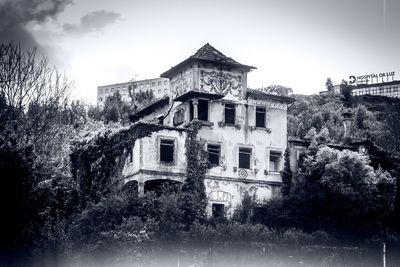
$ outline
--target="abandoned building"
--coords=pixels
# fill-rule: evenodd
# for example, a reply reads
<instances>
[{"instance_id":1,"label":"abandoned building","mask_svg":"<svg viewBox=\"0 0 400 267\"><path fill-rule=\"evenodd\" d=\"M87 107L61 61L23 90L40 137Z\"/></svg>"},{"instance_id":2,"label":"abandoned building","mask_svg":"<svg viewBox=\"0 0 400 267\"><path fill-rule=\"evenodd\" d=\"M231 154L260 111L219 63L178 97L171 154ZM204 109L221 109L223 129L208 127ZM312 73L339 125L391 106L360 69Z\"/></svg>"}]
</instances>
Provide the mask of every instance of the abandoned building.
<instances>
[{"instance_id":1,"label":"abandoned building","mask_svg":"<svg viewBox=\"0 0 400 267\"><path fill-rule=\"evenodd\" d=\"M154 123L162 125L162 130L153 133L149 136L136 140L123 171L125 184L135 183L140 194L166 181L183 182L186 174L186 158L185 143L188 125L193 121L199 121L202 125L196 138L203 141L212 167L208 170L205 181L206 192L208 200L207 212L208 216L231 216L236 206L240 204L245 192L261 201L279 195L282 181L280 172L283 168L284 154L287 144L287 108L295 100L291 97L268 94L247 88L247 75L254 67L242 64L223 54L207 43L192 56L163 73L160 77L169 79L169 90L168 95L134 114L132 118L136 123L149 124Z\"/></svg>"}]
</instances>

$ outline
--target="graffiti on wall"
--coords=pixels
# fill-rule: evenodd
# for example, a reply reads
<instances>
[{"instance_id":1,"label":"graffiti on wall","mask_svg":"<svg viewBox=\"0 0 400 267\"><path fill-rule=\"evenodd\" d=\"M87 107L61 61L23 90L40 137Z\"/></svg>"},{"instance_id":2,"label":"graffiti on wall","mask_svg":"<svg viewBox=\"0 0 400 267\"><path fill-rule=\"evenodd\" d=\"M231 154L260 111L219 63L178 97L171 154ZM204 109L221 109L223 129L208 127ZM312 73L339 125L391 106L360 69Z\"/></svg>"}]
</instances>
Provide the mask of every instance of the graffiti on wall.
<instances>
[{"instance_id":1,"label":"graffiti on wall","mask_svg":"<svg viewBox=\"0 0 400 267\"><path fill-rule=\"evenodd\" d=\"M208 200L213 201L226 202L230 201L233 197L231 193L219 190L220 191L211 191L208 195Z\"/></svg>"}]
</instances>

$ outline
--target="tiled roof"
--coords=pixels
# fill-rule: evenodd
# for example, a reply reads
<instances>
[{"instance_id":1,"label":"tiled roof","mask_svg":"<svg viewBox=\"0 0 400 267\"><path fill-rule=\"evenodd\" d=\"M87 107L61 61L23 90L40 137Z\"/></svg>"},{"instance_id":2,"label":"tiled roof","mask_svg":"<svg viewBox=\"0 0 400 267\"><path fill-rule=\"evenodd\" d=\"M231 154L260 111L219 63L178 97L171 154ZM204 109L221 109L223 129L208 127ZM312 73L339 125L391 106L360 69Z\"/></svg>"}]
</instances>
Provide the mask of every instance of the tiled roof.
<instances>
[{"instance_id":1,"label":"tiled roof","mask_svg":"<svg viewBox=\"0 0 400 267\"><path fill-rule=\"evenodd\" d=\"M212 63L220 65L224 65L230 67L236 67L244 69L248 71L252 69L256 69L255 67L242 64L236 61L231 58L226 56L208 43L204 44L196 53L180 63L160 75L160 77L168 78L180 70L194 61L198 61L208 63Z\"/></svg>"},{"instance_id":2,"label":"tiled roof","mask_svg":"<svg viewBox=\"0 0 400 267\"><path fill-rule=\"evenodd\" d=\"M226 56L208 43L207 43L199 49L195 54L191 56L191 58L203 60L207 60L211 61L228 63L233 64L242 65L231 58Z\"/></svg>"}]
</instances>

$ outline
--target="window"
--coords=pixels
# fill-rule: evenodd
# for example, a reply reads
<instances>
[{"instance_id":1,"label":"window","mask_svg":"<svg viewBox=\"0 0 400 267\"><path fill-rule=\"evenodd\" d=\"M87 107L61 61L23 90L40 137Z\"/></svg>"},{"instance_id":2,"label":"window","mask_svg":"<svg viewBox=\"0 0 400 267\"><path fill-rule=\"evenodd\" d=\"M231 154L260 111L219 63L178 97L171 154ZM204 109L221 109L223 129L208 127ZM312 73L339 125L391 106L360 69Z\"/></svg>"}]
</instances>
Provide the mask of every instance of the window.
<instances>
[{"instance_id":1,"label":"window","mask_svg":"<svg viewBox=\"0 0 400 267\"><path fill-rule=\"evenodd\" d=\"M239 148L239 168L248 169L250 169L250 162L252 150L251 148Z\"/></svg>"},{"instance_id":2,"label":"window","mask_svg":"<svg viewBox=\"0 0 400 267\"><path fill-rule=\"evenodd\" d=\"M211 144L207 144L208 158L209 161L212 166L219 166L220 158L220 145Z\"/></svg>"},{"instance_id":3,"label":"window","mask_svg":"<svg viewBox=\"0 0 400 267\"><path fill-rule=\"evenodd\" d=\"M265 108L259 107L257 107L256 110L256 127L260 127L265 128L266 126L266 112Z\"/></svg>"},{"instance_id":4,"label":"window","mask_svg":"<svg viewBox=\"0 0 400 267\"><path fill-rule=\"evenodd\" d=\"M224 217L224 204L213 203L212 206L212 216L215 218L220 218Z\"/></svg>"},{"instance_id":5,"label":"window","mask_svg":"<svg viewBox=\"0 0 400 267\"><path fill-rule=\"evenodd\" d=\"M165 87L164 92L167 93L167 89Z\"/></svg>"},{"instance_id":6,"label":"window","mask_svg":"<svg viewBox=\"0 0 400 267\"><path fill-rule=\"evenodd\" d=\"M114 88L111 88L111 92L114 92Z\"/></svg>"},{"instance_id":7,"label":"window","mask_svg":"<svg viewBox=\"0 0 400 267\"><path fill-rule=\"evenodd\" d=\"M198 106L198 120L208 121L208 102L209 101L200 99L199 98L197 108ZM190 102L190 119L193 120L194 118L194 107L193 102Z\"/></svg>"},{"instance_id":8,"label":"window","mask_svg":"<svg viewBox=\"0 0 400 267\"><path fill-rule=\"evenodd\" d=\"M140 85L140 88L144 88L142 87L144 86L142 82Z\"/></svg>"},{"instance_id":9,"label":"window","mask_svg":"<svg viewBox=\"0 0 400 267\"><path fill-rule=\"evenodd\" d=\"M149 87L150 85L150 83L146 83L146 87Z\"/></svg>"},{"instance_id":10,"label":"window","mask_svg":"<svg viewBox=\"0 0 400 267\"><path fill-rule=\"evenodd\" d=\"M234 104L230 104L226 103L225 106L225 123L228 124L235 124L235 106Z\"/></svg>"},{"instance_id":11,"label":"window","mask_svg":"<svg viewBox=\"0 0 400 267\"><path fill-rule=\"evenodd\" d=\"M199 120L208 121L208 102L207 100L203 100L199 99L198 102L198 118Z\"/></svg>"},{"instance_id":12,"label":"window","mask_svg":"<svg viewBox=\"0 0 400 267\"><path fill-rule=\"evenodd\" d=\"M160 161L163 162L168 162L170 163L174 161L174 140L165 139L161 139L160 142Z\"/></svg>"},{"instance_id":13,"label":"window","mask_svg":"<svg viewBox=\"0 0 400 267\"><path fill-rule=\"evenodd\" d=\"M128 155L128 163L133 163L133 151L132 149Z\"/></svg>"},{"instance_id":14,"label":"window","mask_svg":"<svg viewBox=\"0 0 400 267\"><path fill-rule=\"evenodd\" d=\"M269 171L272 172L278 172L280 171L281 159L282 153L278 151L270 151L269 156Z\"/></svg>"},{"instance_id":15,"label":"window","mask_svg":"<svg viewBox=\"0 0 400 267\"><path fill-rule=\"evenodd\" d=\"M108 93L109 91L109 89L107 87L105 90L105 93Z\"/></svg>"},{"instance_id":16,"label":"window","mask_svg":"<svg viewBox=\"0 0 400 267\"><path fill-rule=\"evenodd\" d=\"M158 94L161 94L161 89L158 89Z\"/></svg>"},{"instance_id":17,"label":"window","mask_svg":"<svg viewBox=\"0 0 400 267\"><path fill-rule=\"evenodd\" d=\"M168 84L167 83L167 81L164 81L164 85Z\"/></svg>"},{"instance_id":18,"label":"window","mask_svg":"<svg viewBox=\"0 0 400 267\"><path fill-rule=\"evenodd\" d=\"M158 81L158 86L161 86L161 81Z\"/></svg>"},{"instance_id":19,"label":"window","mask_svg":"<svg viewBox=\"0 0 400 267\"><path fill-rule=\"evenodd\" d=\"M103 89L99 89L99 94L103 94Z\"/></svg>"},{"instance_id":20,"label":"window","mask_svg":"<svg viewBox=\"0 0 400 267\"><path fill-rule=\"evenodd\" d=\"M152 82L152 86L155 86L155 82Z\"/></svg>"}]
</instances>

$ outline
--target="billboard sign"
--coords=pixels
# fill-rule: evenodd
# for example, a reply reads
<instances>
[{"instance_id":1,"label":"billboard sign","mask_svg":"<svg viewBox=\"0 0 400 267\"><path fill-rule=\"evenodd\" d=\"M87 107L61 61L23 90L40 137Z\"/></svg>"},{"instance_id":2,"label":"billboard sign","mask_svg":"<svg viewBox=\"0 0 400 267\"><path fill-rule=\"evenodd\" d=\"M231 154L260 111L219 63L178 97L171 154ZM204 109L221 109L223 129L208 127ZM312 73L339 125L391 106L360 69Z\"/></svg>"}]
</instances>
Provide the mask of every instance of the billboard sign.
<instances>
[{"instance_id":1,"label":"billboard sign","mask_svg":"<svg viewBox=\"0 0 400 267\"><path fill-rule=\"evenodd\" d=\"M389 82L394 80L395 72L393 71L391 72L385 72L372 74L355 76L353 76L355 75L349 76L349 84L353 85L364 84L369 84L385 82Z\"/></svg>"}]
</instances>

